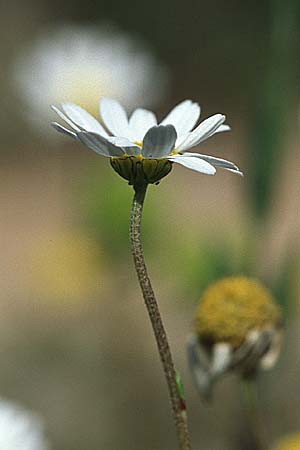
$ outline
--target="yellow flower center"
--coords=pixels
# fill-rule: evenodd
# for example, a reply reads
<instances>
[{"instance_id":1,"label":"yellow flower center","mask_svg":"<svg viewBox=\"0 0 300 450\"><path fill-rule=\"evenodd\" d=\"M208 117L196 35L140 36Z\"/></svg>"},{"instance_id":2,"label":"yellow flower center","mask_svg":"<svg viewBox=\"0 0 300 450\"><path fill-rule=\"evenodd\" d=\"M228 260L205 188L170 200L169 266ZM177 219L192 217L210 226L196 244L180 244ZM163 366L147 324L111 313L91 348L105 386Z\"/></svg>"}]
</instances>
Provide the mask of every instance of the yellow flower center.
<instances>
[{"instance_id":1,"label":"yellow flower center","mask_svg":"<svg viewBox=\"0 0 300 450\"><path fill-rule=\"evenodd\" d=\"M250 330L257 328L262 328L269 325L274 326L280 325L281 321L281 313L278 305L275 304L271 295L258 281L244 277L229 277L219 281L212 285L204 292L199 305L196 311L195 326L195 330L201 340L212 344L218 342L229 342L233 347L237 347L242 344Z\"/></svg>"}]
</instances>

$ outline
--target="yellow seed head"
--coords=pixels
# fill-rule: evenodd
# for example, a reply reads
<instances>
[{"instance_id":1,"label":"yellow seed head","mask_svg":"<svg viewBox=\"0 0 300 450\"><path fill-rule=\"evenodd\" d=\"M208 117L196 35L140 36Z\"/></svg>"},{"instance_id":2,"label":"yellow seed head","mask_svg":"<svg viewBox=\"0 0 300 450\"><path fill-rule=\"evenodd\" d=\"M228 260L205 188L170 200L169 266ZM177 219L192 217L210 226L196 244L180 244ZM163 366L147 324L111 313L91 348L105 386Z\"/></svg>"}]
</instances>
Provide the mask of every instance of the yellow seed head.
<instances>
[{"instance_id":1,"label":"yellow seed head","mask_svg":"<svg viewBox=\"0 0 300 450\"><path fill-rule=\"evenodd\" d=\"M213 344L219 342L228 342L235 348L239 347L243 342L250 331L254 329L261 329L269 326L276 327L281 325L281 312L279 306L275 304L272 296L267 289L256 280L241 276L239 277L231 277L225 278L211 285L204 293L196 311L195 326L195 330L200 339L208 344Z\"/></svg>"}]
</instances>

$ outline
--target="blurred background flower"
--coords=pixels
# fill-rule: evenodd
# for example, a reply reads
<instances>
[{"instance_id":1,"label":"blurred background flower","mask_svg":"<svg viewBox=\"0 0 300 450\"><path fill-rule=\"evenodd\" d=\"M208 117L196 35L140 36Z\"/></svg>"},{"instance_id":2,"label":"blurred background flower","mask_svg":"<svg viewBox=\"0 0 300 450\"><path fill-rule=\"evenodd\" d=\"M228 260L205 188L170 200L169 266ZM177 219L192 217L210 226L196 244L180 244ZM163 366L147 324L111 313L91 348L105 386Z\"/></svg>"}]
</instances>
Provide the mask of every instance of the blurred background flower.
<instances>
[{"instance_id":1,"label":"blurred background flower","mask_svg":"<svg viewBox=\"0 0 300 450\"><path fill-rule=\"evenodd\" d=\"M16 403L2 399L0 399L0 447L4 450L47 450L50 448L44 434L44 427L41 418L37 415L25 409Z\"/></svg>"},{"instance_id":2,"label":"blurred background flower","mask_svg":"<svg viewBox=\"0 0 300 450\"><path fill-rule=\"evenodd\" d=\"M155 106L165 95L167 84L167 73L166 68L159 64L149 48L138 35L119 31L115 26L103 25L82 26L73 24L61 24L60 26L46 30L32 42L23 47L17 59L14 64L12 77L14 81L27 116L38 129L45 129L45 125L49 122L49 105L70 102L78 104L95 116L99 116L99 99L104 96L115 98L122 102L130 110L138 106Z\"/></svg>"},{"instance_id":3,"label":"blurred background flower","mask_svg":"<svg viewBox=\"0 0 300 450\"><path fill-rule=\"evenodd\" d=\"M222 279L209 286L200 299L195 316L194 333L188 340L188 356L191 372L200 394L205 398L210 398L213 383L219 378L230 371L235 371L245 379L255 379L258 369L269 369L273 367L278 358L281 346L282 328L282 321L281 312L268 290L257 281L249 278L236 276Z\"/></svg>"}]
</instances>

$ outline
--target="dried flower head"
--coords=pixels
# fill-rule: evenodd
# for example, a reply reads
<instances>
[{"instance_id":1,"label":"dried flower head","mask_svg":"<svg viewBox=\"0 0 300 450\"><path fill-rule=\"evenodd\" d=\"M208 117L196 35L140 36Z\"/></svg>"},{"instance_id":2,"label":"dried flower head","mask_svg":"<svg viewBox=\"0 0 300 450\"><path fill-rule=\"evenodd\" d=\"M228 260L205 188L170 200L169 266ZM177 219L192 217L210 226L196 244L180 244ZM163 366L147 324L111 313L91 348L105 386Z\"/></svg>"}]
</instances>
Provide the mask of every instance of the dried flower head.
<instances>
[{"instance_id":1,"label":"dried flower head","mask_svg":"<svg viewBox=\"0 0 300 450\"><path fill-rule=\"evenodd\" d=\"M280 308L274 301L269 291L257 281L246 277L229 277L219 281L212 285L204 292L196 311L194 333L190 338L188 344L188 352L190 365L197 385L204 396L208 396L213 382L221 375L232 370L239 372L244 377L253 377L258 369L269 369L274 365L279 355L282 333L282 320Z\"/></svg>"}]
</instances>

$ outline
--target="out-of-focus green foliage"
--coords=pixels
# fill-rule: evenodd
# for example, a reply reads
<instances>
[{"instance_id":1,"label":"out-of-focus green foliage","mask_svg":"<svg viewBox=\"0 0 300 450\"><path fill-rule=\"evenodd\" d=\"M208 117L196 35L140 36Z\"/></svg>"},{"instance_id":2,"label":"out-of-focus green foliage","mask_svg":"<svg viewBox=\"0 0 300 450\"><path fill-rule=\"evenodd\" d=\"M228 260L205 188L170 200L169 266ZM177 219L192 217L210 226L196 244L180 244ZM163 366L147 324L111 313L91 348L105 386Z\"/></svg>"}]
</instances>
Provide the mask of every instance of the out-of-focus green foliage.
<instances>
[{"instance_id":1,"label":"out-of-focus green foliage","mask_svg":"<svg viewBox=\"0 0 300 450\"><path fill-rule=\"evenodd\" d=\"M186 230L184 238L174 240L175 249L173 249L174 255L173 257L176 274L175 282L178 284L178 288L182 290L184 296L191 299L196 302L203 290L212 282L220 278L236 274L251 273L252 257L253 256L251 250L253 246L250 238L243 229L244 236L227 235L225 240L220 237L212 236L207 232L198 227L198 231L192 230Z\"/></svg>"},{"instance_id":2,"label":"out-of-focus green foliage","mask_svg":"<svg viewBox=\"0 0 300 450\"><path fill-rule=\"evenodd\" d=\"M251 206L257 218L264 218L267 212L273 195L272 189L276 186L279 170L286 154L284 146L287 134L293 129L298 128L298 118L296 114L292 116L290 111L298 107L298 98L300 94L299 83L299 66L295 72L295 59L298 59L299 51L298 32L300 16L300 3L296 0L291 0L284 2L277 0L269 1L267 28L267 42L263 51L264 57L264 70L260 79L256 81L257 85L251 108L252 121L250 131L251 135L249 141L250 145L247 165L248 181L247 186L249 190Z\"/></svg>"},{"instance_id":3,"label":"out-of-focus green foliage","mask_svg":"<svg viewBox=\"0 0 300 450\"><path fill-rule=\"evenodd\" d=\"M274 284L273 289L277 300L281 306L284 313L285 318L288 320L292 318L295 314L299 313L300 283L300 267L299 256L293 252L288 252L282 262L280 270L278 277L274 280Z\"/></svg>"},{"instance_id":4,"label":"out-of-focus green foliage","mask_svg":"<svg viewBox=\"0 0 300 450\"><path fill-rule=\"evenodd\" d=\"M129 215L134 192L133 187L129 186L127 182L115 174L115 173L109 166L100 173L98 169L91 169L88 176L81 184L78 195L81 195L82 217L83 225L89 228L104 247L108 256L114 263L118 263L125 259L130 258L130 245L128 236L129 224ZM143 237L146 251L151 253L151 250L156 251L154 244L155 238L159 233L160 225L160 210L164 207L155 196L151 196L151 202L147 201L144 209L143 220ZM158 188L149 186L149 190ZM147 193L149 198L150 192Z\"/></svg>"}]
</instances>

